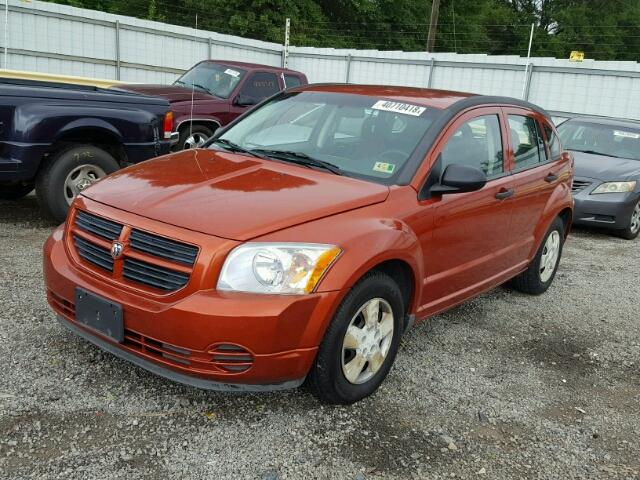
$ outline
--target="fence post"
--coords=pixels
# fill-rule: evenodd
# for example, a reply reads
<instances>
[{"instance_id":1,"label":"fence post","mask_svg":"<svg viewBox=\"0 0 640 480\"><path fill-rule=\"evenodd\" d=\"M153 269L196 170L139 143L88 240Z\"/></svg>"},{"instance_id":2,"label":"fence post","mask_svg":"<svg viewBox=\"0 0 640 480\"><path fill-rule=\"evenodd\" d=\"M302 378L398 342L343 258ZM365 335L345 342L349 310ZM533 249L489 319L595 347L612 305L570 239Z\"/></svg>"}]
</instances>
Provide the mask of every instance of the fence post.
<instances>
[{"instance_id":1,"label":"fence post","mask_svg":"<svg viewBox=\"0 0 640 480\"><path fill-rule=\"evenodd\" d=\"M209 37L208 40L208 59L211 60L212 58L212 48L213 42L211 37Z\"/></svg>"},{"instance_id":2,"label":"fence post","mask_svg":"<svg viewBox=\"0 0 640 480\"><path fill-rule=\"evenodd\" d=\"M352 55L350 54L348 54L346 58L346 82L347 84L350 83L350 75L351 67Z\"/></svg>"},{"instance_id":3,"label":"fence post","mask_svg":"<svg viewBox=\"0 0 640 480\"><path fill-rule=\"evenodd\" d=\"M121 80L121 74L120 69L121 71L120 48L120 24L119 20L116 20L115 25L115 43L116 65L116 80Z\"/></svg>"},{"instance_id":4,"label":"fence post","mask_svg":"<svg viewBox=\"0 0 640 480\"><path fill-rule=\"evenodd\" d=\"M9 12L9 6L8 1L10 0L5 0L5 7L4 30L4 59L3 66L4 64L4 69L8 69L8 32L9 18L8 20Z\"/></svg>"},{"instance_id":5,"label":"fence post","mask_svg":"<svg viewBox=\"0 0 640 480\"><path fill-rule=\"evenodd\" d=\"M432 86L433 78L433 74L435 67L435 58L431 56L429 67L429 73L427 83L427 88L431 88Z\"/></svg>"},{"instance_id":6,"label":"fence post","mask_svg":"<svg viewBox=\"0 0 640 480\"><path fill-rule=\"evenodd\" d=\"M289 49L290 37L290 18L286 18L285 27L285 35L282 53L282 68L288 68Z\"/></svg>"},{"instance_id":7,"label":"fence post","mask_svg":"<svg viewBox=\"0 0 640 480\"><path fill-rule=\"evenodd\" d=\"M533 74L534 66L533 62L532 62L528 64L528 70L526 79L525 88L523 95L523 100L528 100L529 98L531 82Z\"/></svg>"}]
</instances>

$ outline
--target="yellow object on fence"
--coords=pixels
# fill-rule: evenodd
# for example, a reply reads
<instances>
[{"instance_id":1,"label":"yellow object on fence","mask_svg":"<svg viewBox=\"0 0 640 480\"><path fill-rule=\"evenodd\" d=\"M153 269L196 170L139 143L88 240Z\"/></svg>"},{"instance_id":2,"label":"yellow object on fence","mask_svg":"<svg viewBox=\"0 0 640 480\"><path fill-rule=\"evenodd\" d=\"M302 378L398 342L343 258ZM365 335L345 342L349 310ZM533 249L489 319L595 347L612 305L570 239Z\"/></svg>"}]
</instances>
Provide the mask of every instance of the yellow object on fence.
<instances>
[{"instance_id":1,"label":"yellow object on fence","mask_svg":"<svg viewBox=\"0 0 640 480\"><path fill-rule=\"evenodd\" d=\"M115 80L108 80L74 76L51 74L36 72L21 71L0 69L0 79L21 79L38 81L93 86L102 88L106 88L123 83Z\"/></svg>"}]
</instances>

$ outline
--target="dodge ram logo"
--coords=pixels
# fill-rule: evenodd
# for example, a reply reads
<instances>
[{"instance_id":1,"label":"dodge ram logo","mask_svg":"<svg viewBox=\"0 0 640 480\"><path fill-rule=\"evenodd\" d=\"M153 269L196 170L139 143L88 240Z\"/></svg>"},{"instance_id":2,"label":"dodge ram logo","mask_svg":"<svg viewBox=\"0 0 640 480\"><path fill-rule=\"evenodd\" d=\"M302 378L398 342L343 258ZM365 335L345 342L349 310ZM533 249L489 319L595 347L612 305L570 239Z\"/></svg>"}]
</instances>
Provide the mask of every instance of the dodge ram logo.
<instances>
[{"instance_id":1,"label":"dodge ram logo","mask_svg":"<svg viewBox=\"0 0 640 480\"><path fill-rule=\"evenodd\" d=\"M112 244L110 253L111 253L112 258L115 260L121 257L123 250L124 247L122 243L115 241Z\"/></svg>"}]
</instances>

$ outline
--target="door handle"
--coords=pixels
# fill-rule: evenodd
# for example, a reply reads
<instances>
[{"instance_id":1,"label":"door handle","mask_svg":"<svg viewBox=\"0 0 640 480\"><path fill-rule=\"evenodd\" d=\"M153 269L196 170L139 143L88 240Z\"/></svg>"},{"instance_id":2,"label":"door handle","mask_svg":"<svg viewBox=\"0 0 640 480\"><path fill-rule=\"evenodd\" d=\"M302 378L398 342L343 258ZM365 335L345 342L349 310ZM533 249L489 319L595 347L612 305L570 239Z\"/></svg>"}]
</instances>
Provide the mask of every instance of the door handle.
<instances>
[{"instance_id":1,"label":"door handle","mask_svg":"<svg viewBox=\"0 0 640 480\"><path fill-rule=\"evenodd\" d=\"M544 179L546 183L551 183L557 180L558 179L558 175L551 173L549 173Z\"/></svg>"},{"instance_id":2,"label":"door handle","mask_svg":"<svg viewBox=\"0 0 640 480\"><path fill-rule=\"evenodd\" d=\"M510 197L514 194L514 190L512 188L508 189L501 189L495 196L496 199L503 200Z\"/></svg>"}]
</instances>

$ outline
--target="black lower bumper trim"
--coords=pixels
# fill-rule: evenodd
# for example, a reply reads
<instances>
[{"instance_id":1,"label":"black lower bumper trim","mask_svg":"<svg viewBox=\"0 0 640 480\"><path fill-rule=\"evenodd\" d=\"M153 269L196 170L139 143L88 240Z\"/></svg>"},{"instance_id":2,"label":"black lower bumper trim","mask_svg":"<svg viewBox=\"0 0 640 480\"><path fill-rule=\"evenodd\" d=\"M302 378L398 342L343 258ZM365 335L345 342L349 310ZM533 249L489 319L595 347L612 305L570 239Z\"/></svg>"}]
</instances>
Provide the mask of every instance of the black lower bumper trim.
<instances>
[{"instance_id":1,"label":"black lower bumper trim","mask_svg":"<svg viewBox=\"0 0 640 480\"><path fill-rule=\"evenodd\" d=\"M266 392L291 389L297 388L304 382L305 378L273 384L240 384L226 383L208 380L179 373L156 364L129 352L113 346L110 343L88 333L66 320L63 316L57 315L58 321L69 330L91 343L112 354L152 373L175 382L201 389L208 390L226 392Z\"/></svg>"}]
</instances>

